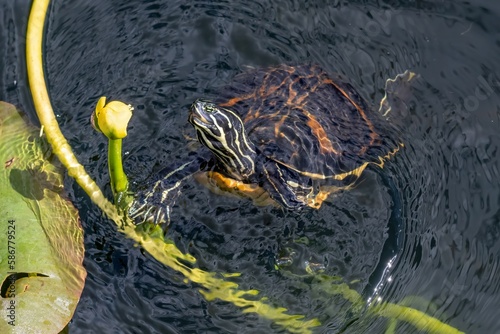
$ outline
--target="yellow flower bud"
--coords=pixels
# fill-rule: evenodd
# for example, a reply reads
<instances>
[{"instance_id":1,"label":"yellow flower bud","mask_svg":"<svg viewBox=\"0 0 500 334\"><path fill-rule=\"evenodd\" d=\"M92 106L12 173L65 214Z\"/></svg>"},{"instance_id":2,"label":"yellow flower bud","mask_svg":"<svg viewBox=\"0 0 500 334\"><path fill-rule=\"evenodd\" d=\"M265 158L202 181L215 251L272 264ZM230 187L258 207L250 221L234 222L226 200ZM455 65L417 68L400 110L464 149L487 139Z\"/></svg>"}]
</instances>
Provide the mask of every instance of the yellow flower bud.
<instances>
[{"instance_id":1,"label":"yellow flower bud","mask_svg":"<svg viewBox=\"0 0 500 334\"><path fill-rule=\"evenodd\" d=\"M91 118L92 125L110 139L122 139L127 136L127 127L132 115L133 107L122 102L118 101L112 101L106 104L106 97L101 97L98 102L94 113Z\"/></svg>"}]
</instances>

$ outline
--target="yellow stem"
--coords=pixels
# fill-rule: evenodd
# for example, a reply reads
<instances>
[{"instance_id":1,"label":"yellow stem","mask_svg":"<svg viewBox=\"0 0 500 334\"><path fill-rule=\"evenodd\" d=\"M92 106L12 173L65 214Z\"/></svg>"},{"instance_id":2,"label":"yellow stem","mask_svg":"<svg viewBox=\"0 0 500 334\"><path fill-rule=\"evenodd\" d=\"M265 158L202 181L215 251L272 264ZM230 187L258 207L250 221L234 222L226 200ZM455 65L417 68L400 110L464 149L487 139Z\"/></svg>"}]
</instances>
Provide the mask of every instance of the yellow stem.
<instances>
[{"instance_id":1,"label":"yellow stem","mask_svg":"<svg viewBox=\"0 0 500 334\"><path fill-rule=\"evenodd\" d=\"M383 303L379 305L371 307L370 311L377 315L391 319L396 319L400 321L404 321L413 325L418 330L433 334L463 334L465 333L451 326L446 324L431 316L430 316L423 312L409 307L391 303ZM396 324L390 323L390 327L394 326Z\"/></svg>"},{"instance_id":2,"label":"yellow stem","mask_svg":"<svg viewBox=\"0 0 500 334\"><path fill-rule=\"evenodd\" d=\"M62 163L67 169L69 176L73 177L76 181L88 195L94 203L113 220L117 222L121 221L121 217L118 213L114 205L106 199L97 185L86 172L84 167L79 163L74 155L70 146L61 132L53 111L48 94L43 70L42 53L43 36L45 17L50 0L34 0L31 9L28 25L26 41L26 56L29 84L33 100L39 120L43 127L45 134L55 153Z\"/></svg>"}]
</instances>

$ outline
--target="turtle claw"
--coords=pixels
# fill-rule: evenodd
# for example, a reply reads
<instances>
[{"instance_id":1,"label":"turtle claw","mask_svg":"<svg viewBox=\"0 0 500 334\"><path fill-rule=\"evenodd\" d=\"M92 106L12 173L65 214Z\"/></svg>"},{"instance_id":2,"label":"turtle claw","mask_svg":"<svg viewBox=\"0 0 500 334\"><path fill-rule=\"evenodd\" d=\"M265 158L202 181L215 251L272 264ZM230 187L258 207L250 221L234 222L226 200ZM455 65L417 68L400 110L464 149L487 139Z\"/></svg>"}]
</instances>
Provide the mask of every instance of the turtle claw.
<instances>
[{"instance_id":1,"label":"turtle claw","mask_svg":"<svg viewBox=\"0 0 500 334\"><path fill-rule=\"evenodd\" d=\"M161 205L156 206L150 203L147 203L143 201L135 200L131 206L128 211L128 216L133 220L136 225L147 223L152 223L156 225L161 224L170 224L170 207Z\"/></svg>"},{"instance_id":2,"label":"turtle claw","mask_svg":"<svg viewBox=\"0 0 500 334\"><path fill-rule=\"evenodd\" d=\"M128 210L129 217L137 224L149 223L160 224L165 224L169 225L171 220L171 211L180 192L184 180L190 177L195 172L199 170L200 162L201 158L196 158L174 169L169 167L159 172L154 181L145 185L145 187L135 193L135 198Z\"/></svg>"},{"instance_id":3,"label":"turtle claw","mask_svg":"<svg viewBox=\"0 0 500 334\"><path fill-rule=\"evenodd\" d=\"M174 204L179 193L178 189L164 189L157 184L153 189L153 191L141 191L137 193L133 202L128 211L128 215L137 225L147 223L152 223L156 225L161 224L170 224L170 218L171 208Z\"/></svg>"}]
</instances>

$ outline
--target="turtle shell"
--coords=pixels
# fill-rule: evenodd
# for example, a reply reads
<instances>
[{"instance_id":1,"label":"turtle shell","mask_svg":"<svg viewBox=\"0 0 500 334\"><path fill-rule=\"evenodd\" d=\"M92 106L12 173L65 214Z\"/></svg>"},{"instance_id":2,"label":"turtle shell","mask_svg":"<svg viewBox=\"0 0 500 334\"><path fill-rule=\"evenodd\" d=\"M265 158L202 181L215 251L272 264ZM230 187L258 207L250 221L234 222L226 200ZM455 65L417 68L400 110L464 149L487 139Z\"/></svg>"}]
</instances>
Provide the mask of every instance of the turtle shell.
<instances>
[{"instance_id":1,"label":"turtle shell","mask_svg":"<svg viewBox=\"0 0 500 334\"><path fill-rule=\"evenodd\" d=\"M252 198L257 205L277 204L290 208L299 208L305 205L318 209L331 193L351 185L369 163L381 164L401 147L396 130L383 118L382 114L370 108L351 85L336 76L328 74L317 66L284 66L251 70L235 77L232 84L220 91L215 103L236 113L242 119L247 137L252 143L255 172L246 179L232 178L236 172L226 173L228 167L215 159L206 162L207 155L202 155L174 169L169 166L159 174L147 189L136 194L136 199L129 210L129 216L135 220L160 222L169 221L170 208L178 195L180 182L194 173L198 180L216 192L230 193ZM388 112L396 100L387 95L382 101L381 108ZM398 79L409 81L415 74L406 72ZM390 95L396 87L391 84ZM200 165L203 172L199 173Z\"/></svg>"},{"instance_id":2,"label":"turtle shell","mask_svg":"<svg viewBox=\"0 0 500 334\"><path fill-rule=\"evenodd\" d=\"M394 133L379 113L370 109L353 87L336 76L329 75L319 67L306 65L294 66L282 65L274 68L251 70L236 76L231 86L224 89L216 102L221 106L233 110L242 117L247 134L257 149L257 153L265 156L288 168L313 179L333 179L341 180L358 168L371 162L380 163L384 157L398 149L400 143L394 139Z\"/></svg>"}]
</instances>

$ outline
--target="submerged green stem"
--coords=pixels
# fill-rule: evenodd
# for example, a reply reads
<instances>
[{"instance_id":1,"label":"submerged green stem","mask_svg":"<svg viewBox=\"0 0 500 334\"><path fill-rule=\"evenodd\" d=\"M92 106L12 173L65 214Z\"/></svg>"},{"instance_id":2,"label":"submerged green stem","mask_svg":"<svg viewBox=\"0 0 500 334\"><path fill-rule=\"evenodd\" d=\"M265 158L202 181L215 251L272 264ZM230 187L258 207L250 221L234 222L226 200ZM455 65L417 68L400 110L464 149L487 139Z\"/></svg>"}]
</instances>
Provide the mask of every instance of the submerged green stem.
<instances>
[{"instance_id":1,"label":"submerged green stem","mask_svg":"<svg viewBox=\"0 0 500 334\"><path fill-rule=\"evenodd\" d=\"M112 188L115 196L120 193L127 191L128 187L128 180L126 175L124 172L122 162L122 139L109 139L108 148L108 162Z\"/></svg>"},{"instance_id":2,"label":"submerged green stem","mask_svg":"<svg viewBox=\"0 0 500 334\"><path fill-rule=\"evenodd\" d=\"M462 334L465 333L421 311L401 305L400 305L387 302L371 307L370 310L374 314L390 319L401 321L404 321L411 324L419 330L434 334ZM392 320L389 324L389 333L396 325Z\"/></svg>"},{"instance_id":3,"label":"submerged green stem","mask_svg":"<svg viewBox=\"0 0 500 334\"><path fill-rule=\"evenodd\" d=\"M127 208L132 199L129 195L128 188L128 179L123 169L122 158L122 139L109 139L108 144L108 165L111 182L111 186L113 191L115 204L119 210L123 211Z\"/></svg>"}]
</instances>

